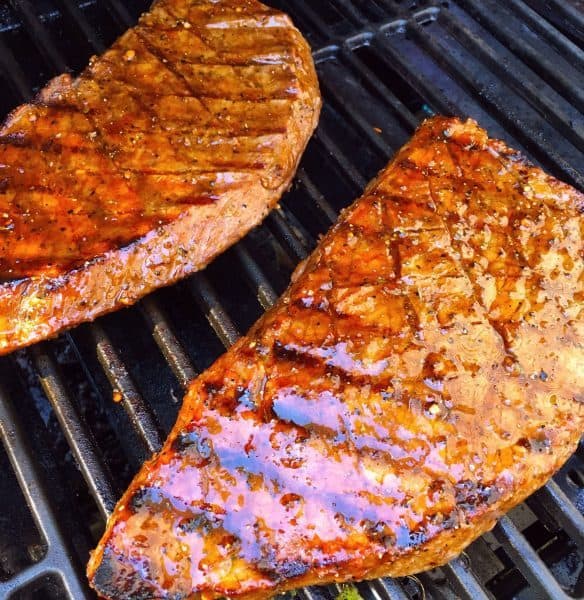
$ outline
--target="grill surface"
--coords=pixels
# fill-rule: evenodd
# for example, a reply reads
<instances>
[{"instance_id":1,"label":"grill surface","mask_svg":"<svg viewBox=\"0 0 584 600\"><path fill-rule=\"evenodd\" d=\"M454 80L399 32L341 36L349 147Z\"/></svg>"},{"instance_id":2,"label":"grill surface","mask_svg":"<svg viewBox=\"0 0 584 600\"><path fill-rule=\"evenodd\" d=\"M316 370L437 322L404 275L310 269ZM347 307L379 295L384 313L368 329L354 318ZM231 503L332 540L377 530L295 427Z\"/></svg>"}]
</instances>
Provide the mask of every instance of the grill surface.
<instances>
[{"instance_id":1,"label":"grill surface","mask_svg":"<svg viewBox=\"0 0 584 600\"><path fill-rule=\"evenodd\" d=\"M406 140L421 119L435 112L475 117L492 135L502 137L554 174L584 191L584 12L581 0L457 0L453 2L420 2L412 0L274 0L268 3L289 12L312 44L325 100L321 124L307 151L294 186L264 224L205 271L176 286L159 291L136 306L75 329L55 340L0 360L0 594L0 598L92 598L83 574L88 552L98 538L116 499L144 459L158 448L175 419L185 384L233 343L282 292L296 263L303 259L339 213ZM365 600L528 598L584 598L584 448L584 443L559 475L447 567L416 577L357 585ZM147 0L11 0L0 3L0 78L4 81L0 110L4 113L28 98L54 74L82 69L90 54L102 51L149 6ZM304 600L329 600L339 595L340 587L302 589Z\"/></svg>"}]
</instances>

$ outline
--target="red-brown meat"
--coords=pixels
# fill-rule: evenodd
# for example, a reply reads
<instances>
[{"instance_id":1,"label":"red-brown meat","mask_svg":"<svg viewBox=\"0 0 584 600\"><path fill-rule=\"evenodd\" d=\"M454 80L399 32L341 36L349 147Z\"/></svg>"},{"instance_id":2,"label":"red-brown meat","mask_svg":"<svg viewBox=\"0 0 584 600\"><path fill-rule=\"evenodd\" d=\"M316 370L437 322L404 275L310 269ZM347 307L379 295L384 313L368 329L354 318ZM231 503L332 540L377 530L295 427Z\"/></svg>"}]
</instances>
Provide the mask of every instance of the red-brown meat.
<instances>
[{"instance_id":1,"label":"red-brown meat","mask_svg":"<svg viewBox=\"0 0 584 600\"><path fill-rule=\"evenodd\" d=\"M425 123L410 142L325 237L279 302L229 351L191 385L176 424L161 452L145 465L119 503L88 568L91 584L107 598L262 598L300 585L416 573L446 562L493 525L497 518L539 487L572 453L584 428L584 196L529 164L499 141L491 140L475 123L437 117Z\"/></svg>"},{"instance_id":2,"label":"red-brown meat","mask_svg":"<svg viewBox=\"0 0 584 600\"><path fill-rule=\"evenodd\" d=\"M289 184L318 116L321 101L309 47L288 17L253 0L157 0L153 9L76 79L64 75L52 81L33 103L17 108L0 129L0 355L137 300L154 289L200 269L262 220Z\"/></svg>"}]
</instances>

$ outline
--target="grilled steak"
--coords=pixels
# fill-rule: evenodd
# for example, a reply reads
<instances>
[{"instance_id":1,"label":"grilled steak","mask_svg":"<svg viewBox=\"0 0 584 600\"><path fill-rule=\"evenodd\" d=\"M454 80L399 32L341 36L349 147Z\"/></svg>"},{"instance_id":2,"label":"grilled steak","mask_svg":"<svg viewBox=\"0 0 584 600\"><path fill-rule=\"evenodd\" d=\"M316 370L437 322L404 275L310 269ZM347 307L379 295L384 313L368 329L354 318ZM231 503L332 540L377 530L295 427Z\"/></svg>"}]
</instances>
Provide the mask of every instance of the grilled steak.
<instances>
[{"instance_id":1,"label":"grilled steak","mask_svg":"<svg viewBox=\"0 0 584 600\"><path fill-rule=\"evenodd\" d=\"M494 524L496 519L544 483L572 453L584 428L584 217L584 196L531 165L500 141L491 140L475 123L437 117L425 123L391 163L345 213L298 272L286 293L249 333L191 385L176 424L161 452L143 467L119 503L87 568L91 583L105 598L262 598L300 585L416 573L446 562Z\"/></svg>"},{"instance_id":2,"label":"grilled steak","mask_svg":"<svg viewBox=\"0 0 584 600\"><path fill-rule=\"evenodd\" d=\"M103 55L95 59L77 80L64 75L50 82L33 103L16 108L0 130L0 353L6 353L136 300L159 286L166 285L201 268L262 220L290 183L300 156L317 122L320 105L318 85L309 48L288 17L253 0L158 0L150 11Z\"/></svg>"}]
</instances>

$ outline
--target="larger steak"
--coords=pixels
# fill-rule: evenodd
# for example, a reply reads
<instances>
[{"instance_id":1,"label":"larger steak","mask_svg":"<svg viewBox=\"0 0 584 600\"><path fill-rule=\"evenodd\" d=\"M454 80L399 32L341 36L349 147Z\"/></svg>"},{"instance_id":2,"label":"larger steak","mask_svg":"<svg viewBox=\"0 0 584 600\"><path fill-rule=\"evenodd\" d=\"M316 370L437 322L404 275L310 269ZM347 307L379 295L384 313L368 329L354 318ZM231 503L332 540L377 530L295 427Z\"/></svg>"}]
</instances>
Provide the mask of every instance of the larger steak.
<instances>
[{"instance_id":1,"label":"larger steak","mask_svg":"<svg viewBox=\"0 0 584 600\"><path fill-rule=\"evenodd\" d=\"M475 123L437 117L427 122L323 240L279 302L234 347L191 385L177 422L161 452L144 466L116 508L88 569L91 584L106 598L260 598L300 585L416 573L447 561L494 524L497 518L544 483L574 450L584 427L584 196L530 165L501 142L491 140Z\"/></svg>"},{"instance_id":2,"label":"larger steak","mask_svg":"<svg viewBox=\"0 0 584 600\"><path fill-rule=\"evenodd\" d=\"M289 184L303 150L317 122L320 105L318 85L309 48L288 17L253 0L158 0L149 12L76 80L66 75L53 80L34 102L17 108L0 129L0 355L121 306L132 303L150 291L200 269L262 220Z\"/></svg>"}]
</instances>

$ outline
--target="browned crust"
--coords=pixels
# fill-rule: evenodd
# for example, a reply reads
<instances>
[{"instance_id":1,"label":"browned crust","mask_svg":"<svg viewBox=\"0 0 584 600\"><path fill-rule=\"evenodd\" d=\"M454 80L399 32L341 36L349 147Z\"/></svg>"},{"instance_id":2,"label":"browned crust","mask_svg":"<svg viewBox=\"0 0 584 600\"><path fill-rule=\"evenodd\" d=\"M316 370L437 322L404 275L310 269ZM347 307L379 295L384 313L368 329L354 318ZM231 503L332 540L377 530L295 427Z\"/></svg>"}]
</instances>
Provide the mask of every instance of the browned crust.
<instances>
[{"instance_id":1,"label":"browned crust","mask_svg":"<svg viewBox=\"0 0 584 600\"><path fill-rule=\"evenodd\" d=\"M218 255L241 238L263 220L289 186L308 140L318 121L320 102L317 77L308 44L297 34L296 74L299 84L299 93L293 102L284 142L289 160L289 168L267 186L262 171L252 172L239 186L223 193L214 205L193 205L178 218L155 229L125 247L117 248L95 258L84 265L54 277L40 275L6 283L0 286L0 355L55 335L63 330L133 303L156 288L168 285L203 268ZM61 76L50 82L37 98L41 103L69 90L74 83L69 76ZM3 125L4 131L29 106L25 105L14 110ZM295 28L287 17L280 16L289 28ZM252 6L242 0L242 6ZM260 3L252 3L256 9Z\"/></svg>"},{"instance_id":2,"label":"browned crust","mask_svg":"<svg viewBox=\"0 0 584 600\"><path fill-rule=\"evenodd\" d=\"M491 395L484 398L484 405L474 406L477 415L464 414L457 423L459 430L454 437L476 449L483 442L495 452L476 483L497 487L497 498L494 502L475 500L468 506L453 506L459 517L455 527L428 528L422 542L416 542L405 548L392 548L377 554L373 542L347 560L321 560L302 575L267 583L251 570L251 581L240 581L242 591L221 589L222 580L188 597L214 598L224 595L248 599L260 599L301 586L388 576L405 576L444 564L459 554L467 545L494 526L496 520L539 488L555 473L575 450L581 434L584 415L581 379L570 381L569 376L578 377L577 365L566 366L560 358L548 359L549 344L530 346L530 331L558 335L553 325L540 316L533 327L519 331L527 348L508 340L522 369L528 369L531 359L537 357L537 368L548 361L551 386L547 374L542 378L530 371L523 373L520 380L533 382L533 397L518 401L520 408L508 419L513 429L501 439L494 433L485 433L483 420L492 417L495 425L503 425L496 419L502 408ZM194 424L204 430L204 414L234 386L246 381L251 364L260 372L286 360L276 355L268 367L263 361L271 342L285 344L289 329L278 330L280 317L286 323L299 299L310 298L322 280L314 274L336 258L330 253L336 238L344 239L347 224L354 216L364 227L368 220L361 211L365 205L372 213L375 200L393 192L397 181L390 177L398 173L404 183L406 175L424 181L429 159L441 144L457 146L457 152L474 158L478 181L489 171L480 158L480 151L485 151L503 166L502 178L509 175L503 185L519 189L524 201L536 196L552 211L560 208L566 220L582 225L583 195L569 186L547 175L501 142L491 139L473 122L438 117L426 122L410 142L368 187L363 197L345 211L337 224L326 235L310 258L297 269L290 287L274 307L259 320L246 337L239 341L207 371L192 383L177 421L163 449L145 465L118 504L118 512L109 522L105 533L88 566L88 576L93 579L104 558L103 552L111 547L116 525L128 519L127 508L137 490L146 489L161 464L168 464L175 459L182 465L173 444L179 435ZM565 276L571 276L572 291L565 292L566 311L577 316L572 320L564 315L566 360L582 361L582 336L581 287L567 260ZM456 458L449 457L448 468L433 476L454 479L472 476L470 455L463 450ZM525 450L525 434L545 427L549 451ZM309 392L314 384L308 367L305 374L298 368L299 389ZM490 381L493 388L504 382L506 375L501 376L502 364L489 364L479 355L483 369L494 368L500 378ZM570 256L581 256L581 239L571 237L567 242ZM312 337L309 320L298 323L308 345ZM507 323L524 325L510 306ZM543 256L547 241L532 237ZM464 477L448 471L456 465L466 468ZM213 396L208 387L220 387L225 381L225 390ZM493 319L506 317L493 310L482 315ZM557 392L556 405L546 399L551 390ZM355 324L354 336L368 335ZM402 472L402 486L408 485L408 472ZM167 471L165 477L172 494L172 480ZM367 271L367 247L361 257ZM364 389L371 382L359 380ZM504 459L498 452L512 454ZM130 539L122 533L117 540ZM345 269L335 274L346 277ZM493 326L496 336L503 335ZM279 365L286 374L288 367ZM152 513L153 519L162 517Z\"/></svg>"}]
</instances>

